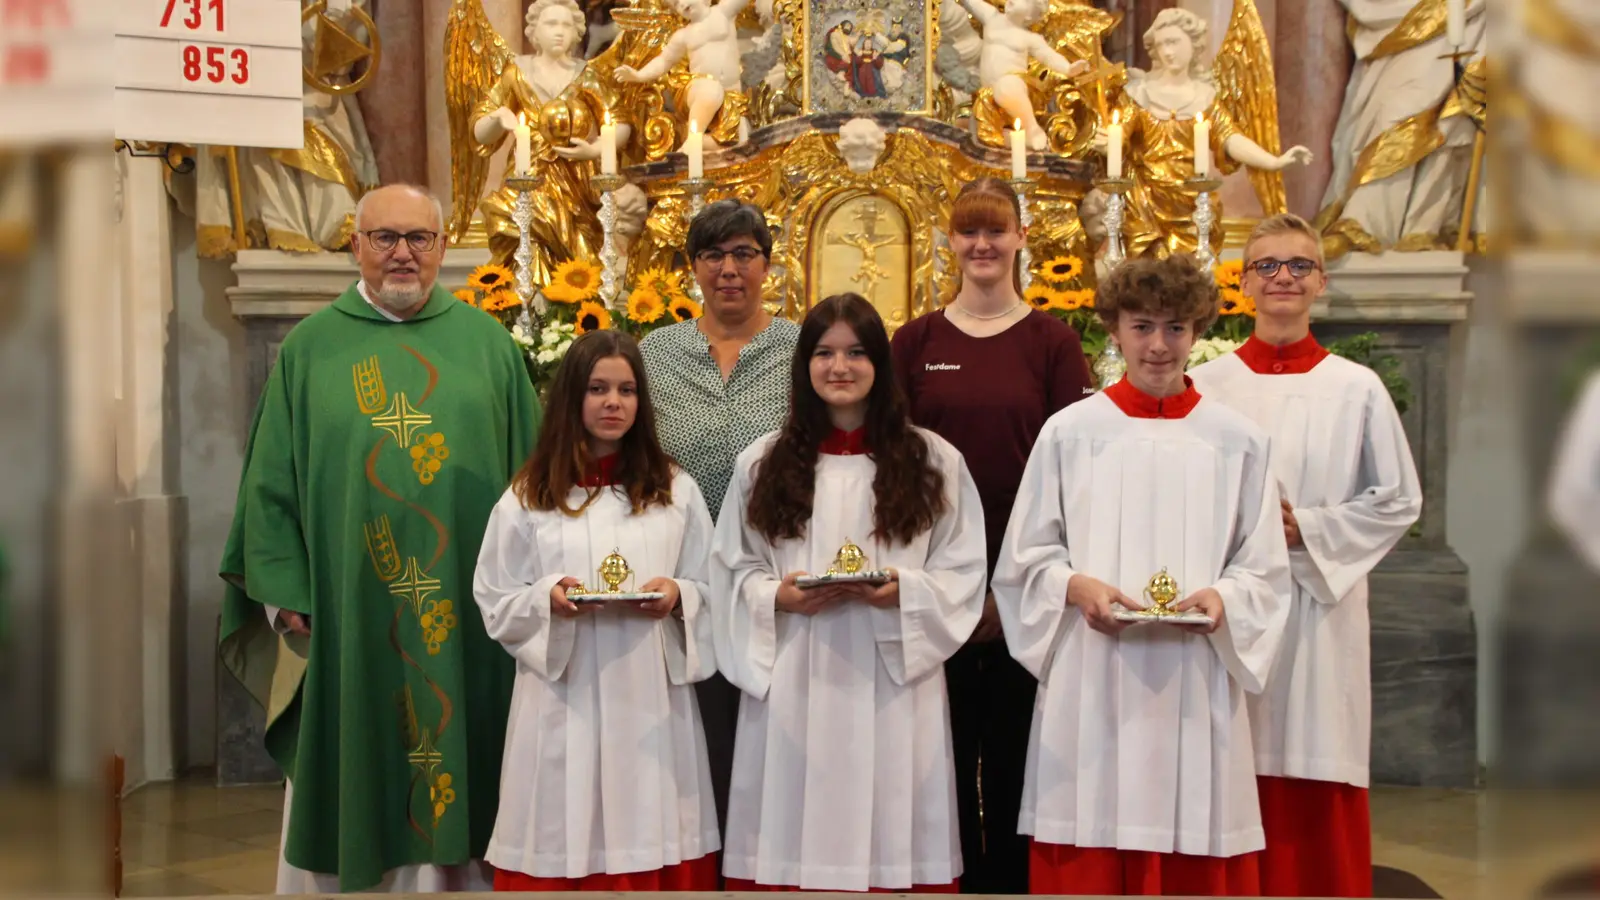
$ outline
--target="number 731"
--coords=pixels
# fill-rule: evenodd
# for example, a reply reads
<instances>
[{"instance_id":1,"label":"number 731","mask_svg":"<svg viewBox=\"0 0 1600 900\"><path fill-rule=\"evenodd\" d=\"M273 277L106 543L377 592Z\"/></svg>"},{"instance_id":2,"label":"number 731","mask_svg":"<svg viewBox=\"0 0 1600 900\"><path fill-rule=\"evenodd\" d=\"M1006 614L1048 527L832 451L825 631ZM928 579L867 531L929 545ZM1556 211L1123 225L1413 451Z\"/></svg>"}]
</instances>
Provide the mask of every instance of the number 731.
<instances>
[{"instance_id":1,"label":"number 731","mask_svg":"<svg viewBox=\"0 0 1600 900\"><path fill-rule=\"evenodd\" d=\"M199 30L204 23L206 10L215 14L215 29L219 32L224 31L224 20L225 0L181 0L187 11L180 24L191 30ZM168 0L160 25L163 29L170 26L175 10L179 7L180 0Z\"/></svg>"}]
</instances>

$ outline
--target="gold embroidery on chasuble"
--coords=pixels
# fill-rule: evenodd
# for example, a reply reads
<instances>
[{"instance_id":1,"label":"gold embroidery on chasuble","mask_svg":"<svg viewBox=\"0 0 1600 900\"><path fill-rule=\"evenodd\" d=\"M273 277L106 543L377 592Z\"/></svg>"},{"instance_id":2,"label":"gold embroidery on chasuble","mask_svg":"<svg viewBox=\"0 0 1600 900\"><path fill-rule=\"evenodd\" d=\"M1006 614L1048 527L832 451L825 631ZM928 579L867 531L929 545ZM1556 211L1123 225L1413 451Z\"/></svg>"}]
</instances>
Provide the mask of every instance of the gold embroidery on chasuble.
<instances>
[{"instance_id":1,"label":"gold embroidery on chasuble","mask_svg":"<svg viewBox=\"0 0 1600 900\"><path fill-rule=\"evenodd\" d=\"M399 380L393 366L386 380L378 355L371 355L351 367L358 412L380 433L365 462L367 482L383 497L402 505L405 510L382 514L363 524L363 538L375 572L396 604L389 642L411 674L396 699L400 714L399 735L415 773L412 782L412 803L422 799L420 789L426 785L426 817L413 806L408 816L412 830L429 843L457 795L439 743L453 716L454 701L424 664L427 658L440 655L458 622L454 601L437 595L445 590L444 583L429 573L442 558L449 543L449 530L432 511L384 482L378 473L378 461L400 449L423 491L436 480L450 454L444 431L428 431L435 421L426 407L440 380L438 368L412 346L401 347L420 364L427 380L425 385ZM437 542L431 557L415 555L421 547L400 547L417 539L403 527L397 539L390 515L420 517L436 535ZM416 699L430 696L438 701L437 722L425 726L419 719ZM402 619L415 623L417 637L427 656L413 656L401 634ZM423 387L419 394L390 387ZM427 689L413 692L418 677Z\"/></svg>"}]
</instances>

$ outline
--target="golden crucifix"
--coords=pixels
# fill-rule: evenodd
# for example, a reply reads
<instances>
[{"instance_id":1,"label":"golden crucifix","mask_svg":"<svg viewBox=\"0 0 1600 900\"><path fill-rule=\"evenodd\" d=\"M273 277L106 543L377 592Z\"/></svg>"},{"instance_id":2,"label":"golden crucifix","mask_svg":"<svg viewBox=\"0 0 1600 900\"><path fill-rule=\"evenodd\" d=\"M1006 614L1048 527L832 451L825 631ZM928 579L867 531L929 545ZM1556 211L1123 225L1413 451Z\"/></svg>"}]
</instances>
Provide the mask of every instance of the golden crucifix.
<instances>
[{"instance_id":1,"label":"golden crucifix","mask_svg":"<svg viewBox=\"0 0 1600 900\"><path fill-rule=\"evenodd\" d=\"M834 239L838 243L860 251L862 258L858 271L851 277L850 281L862 284L861 293L870 302L876 302L876 289L878 284L889 276L889 272L877 262L878 250L898 240L896 235L881 236L877 235L877 225L882 214L876 201L870 201L863 204L856 216L862 226L861 231L849 232Z\"/></svg>"}]
</instances>

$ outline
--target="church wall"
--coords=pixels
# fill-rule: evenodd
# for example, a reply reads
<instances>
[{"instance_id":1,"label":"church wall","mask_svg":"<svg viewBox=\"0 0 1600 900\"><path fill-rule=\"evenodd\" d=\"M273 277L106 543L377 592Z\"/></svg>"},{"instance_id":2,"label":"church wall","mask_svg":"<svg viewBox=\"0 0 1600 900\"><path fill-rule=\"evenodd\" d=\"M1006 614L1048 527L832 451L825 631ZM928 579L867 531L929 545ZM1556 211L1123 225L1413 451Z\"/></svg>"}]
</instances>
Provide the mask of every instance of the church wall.
<instances>
[{"instance_id":1,"label":"church wall","mask_svg":"<svg viewBox=\"0 0 1600 900\"><path fill-rule=\"evenodd\" d=\"M229 261L200 260L195 256L193 220L180 215L173 219L173 288L175 293L177 416L179 436L176 442L181 492L186 497L188 526L183 558L186 577L185 610L186 683L183 704L187 724L180 752L188 768L215 764L217 688L216 641L224 582L216 575L232 518L245 438L253 410L246 395L244 328L230 312L225 291L234 281Z\"/></svg>"},{"instance_id":2,"label":"church wall","mask_svg":"<svg viewBox=\"0 0 1600 900\"><path fill-rule=\"evenodd\" d=\"M52 644L56 628L50 605L54 504L59 495L57 461L60 457L58 338L55 326L55 254L37 243L32 253L14 266L8 262L0 277L0 435L0 457L8 474L0 491L0 535L10 572L5 644L0 650L0 684L6 684L9 706L6 727L0 729L0 772L43 773L49 766L54 685Z\"/></svg>"}]
</instances>

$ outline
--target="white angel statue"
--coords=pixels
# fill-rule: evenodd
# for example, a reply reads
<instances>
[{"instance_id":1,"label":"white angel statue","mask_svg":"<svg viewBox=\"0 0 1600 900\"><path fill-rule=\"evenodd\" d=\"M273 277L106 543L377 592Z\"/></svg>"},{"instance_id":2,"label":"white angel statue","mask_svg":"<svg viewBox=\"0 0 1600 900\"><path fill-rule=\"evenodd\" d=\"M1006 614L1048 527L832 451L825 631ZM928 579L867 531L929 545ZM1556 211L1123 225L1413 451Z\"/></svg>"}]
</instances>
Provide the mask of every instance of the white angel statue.
<instances>
[{"instance_id":1,"label":"white angel statue","mask_svg":"<svg viewBox=\"0 0 1600 900\"><path fill-rule=\"evenodd\" d=\"M1199 15L1177 7L1160 12L1142 38L1154 65L1149 73L1130 68L1128 85L1115 104L1124 130L1127 174L1135 182L1126 213L1128 255L1193 253L1198 247L1192 222L1196 200L1183 184L1195 176L1195 135L1201 116L1208 125L1210 157L1222 175L1246 165L1263 208L1269 215L1286 209L1281 170L1292 164L1308 164L1314 155L1303 145L1279 153L1277 102L1271 50L1253 0L1235 0L1232 19L1212 70L1204 64L1208 25ZM1212 231L1213 252L1221 254L1222 229ZM1103 149L1106 139L1103 122L1095 143ZM1091 209L1102 205L1103 197L1084 204ZM1096 234L1098 224L1085 221L1086 230ZM1222 215L1218 198L1212 197L1218 220Z\"/></svg>"},{"instance_id":2,"label":"white angel statue","mask_svg":"<svg viewBox=\"0 0 1600 900\"><path fill-rule=\"evenodd\" d=\"M995 101L1012 119L1021 121L1031 150L1044 151L1049 145L1048 133L1037 121L1025 78L1030 59L1037 60L1048 69L1068 77L1076 76L1090 68L1087 60L1069 61L1050 46L1043 36L1031 30L1042 18L1046 10L1046 0L1009 0L1003 14L986 0L957 0L979 24L983 33L979 61L979 80L982 86L989 88Z\"/></svg>"},{"instance_id":3,"label":"white angel statue","mask_svg":"<svg viewBox=\"0 0 1600 900\"><path fill-rule=\"evenodd\" d=\"M458 237L465 232L477 208L483 210L493 261L504 264L516 249L519 234L510 216L515 194L507 187L483 196L490 160L522 120L531 130L530 151L532 174L543 182L533 196L533 280L543 284L560 263L572 258L596 259L601 245L597 197L589 182L598 170L600 126L617 105L617 92L595 61L586 62L580 54L587 20L575 0L534 0L526 12L526 35L535 52L517 57L488 20L480 0L455 0L446 33L446 91L452 139L453 206L450 233ZM617 120L616 139L619 154L632 135L629 123Z\"/></svg>"},{"instance_id":4,"label":"white angel statue","mask_svg":"<svg viewBox=\"0 0 1600 900\"><path fill-rule=\"evenodd\" d=\"M711 124L730 94L740 91L742 85L741 48L735 23L738 15L751 0L722 0L714 6L707 0L670 0L671 7L688 22L672 34L661 53L641 68L618 64L614 77L623 85L656 82L681 60L687 57L691 78L685 93L688 118L697 127L706 145L715 145ZM749 124L740 119L739 133L744 133Z\"/></svg>"}]
</instances>

